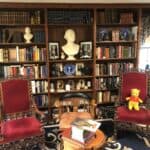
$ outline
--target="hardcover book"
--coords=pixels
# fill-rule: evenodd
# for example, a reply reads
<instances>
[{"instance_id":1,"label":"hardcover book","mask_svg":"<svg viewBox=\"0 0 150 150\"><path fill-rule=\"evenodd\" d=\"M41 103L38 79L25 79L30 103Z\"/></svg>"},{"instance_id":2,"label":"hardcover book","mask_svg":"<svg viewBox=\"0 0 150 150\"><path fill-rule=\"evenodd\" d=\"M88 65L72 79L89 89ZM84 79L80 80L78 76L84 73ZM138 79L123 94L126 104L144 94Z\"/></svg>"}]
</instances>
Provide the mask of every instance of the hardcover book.
<instances>
[{"instance_id":1,"label":"hardcover book","mask_svg":"<svg viewBox=\"0 0 150 150\"><path fill-rule=\"evenodd\" d=\"M72 126L77 126L77 127L82 129L85 130L92 132L97 132L95 131L99 128L100 124L100 123L91 119L82 119L79 118L75 119L75 120L72 124Z\"/></svg>"},{"instance_id":2,"label":"hardcover book","mask_svg":"<svg viewBox=\"0 0 150 150\"><path fill-rule=\"evenodd\" d=\"M9 51L9 61L17 61L17 52L16 48L10 48Z\"/></svg>"},{"instance_id":3,"label":"hardcover book","mask_svg":"<svg viewBox=\"0 0 150 150\"><path fill-rule=\"evenodd\" d=\"M95 132L91 132L86 130L82 130L84 129L77 127L79 126L72 126L71 138L78 141L82 143L86 143L90 140L95 137Z\"/></svg>"},{"instance_id":4,"label":"hardcover book","mask_svg":"<svg viewBox=\"0 0 150 150\"><path fill-rule=\"evenodd\" d=\"M72 132L71 132L72 134L71 135L72 139L76 140L80 142L85 143L89 141L90 140L95 137L95 133L98 128L99 128L100 125L101 124L91 119L82 119L78 118L72 123L71 128Z\"/></svg>"}]
</instances>

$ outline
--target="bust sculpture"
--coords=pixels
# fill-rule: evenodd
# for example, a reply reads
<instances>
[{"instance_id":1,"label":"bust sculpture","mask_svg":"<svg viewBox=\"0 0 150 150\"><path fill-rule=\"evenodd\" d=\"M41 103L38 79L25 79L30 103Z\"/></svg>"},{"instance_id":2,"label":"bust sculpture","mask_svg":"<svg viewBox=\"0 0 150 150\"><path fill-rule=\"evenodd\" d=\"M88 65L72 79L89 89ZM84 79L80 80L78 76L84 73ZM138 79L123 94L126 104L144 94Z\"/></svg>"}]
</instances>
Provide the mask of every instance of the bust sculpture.
<instances>
[{"instance_id":1,"label":"bust sculpture","mask_svg":"<svg viewBox=\"0 0 150 150\"><path fill-rule=\"evenodd\" d=\"M68 29L65 31L64 38L67 42L66 44L62 46L62 49L64 53L68 56L67 59L68 60L75 60L75 57L74 56L78 54L79 50L79 45L75 43L75 34L74 30L70 29Z\"/></svg>"},{"instance_id":2,"label":"bust sculpture","mask_svg":"<svg viewBox=\"0 0 150 150\"><path fill-rule=\"evenodd\" d=\"M31 39L33 38L33 33L32 35L30 27L26 27L25 30L24 38L26 43L31 43Z\"/></svg>"}]
</instances>

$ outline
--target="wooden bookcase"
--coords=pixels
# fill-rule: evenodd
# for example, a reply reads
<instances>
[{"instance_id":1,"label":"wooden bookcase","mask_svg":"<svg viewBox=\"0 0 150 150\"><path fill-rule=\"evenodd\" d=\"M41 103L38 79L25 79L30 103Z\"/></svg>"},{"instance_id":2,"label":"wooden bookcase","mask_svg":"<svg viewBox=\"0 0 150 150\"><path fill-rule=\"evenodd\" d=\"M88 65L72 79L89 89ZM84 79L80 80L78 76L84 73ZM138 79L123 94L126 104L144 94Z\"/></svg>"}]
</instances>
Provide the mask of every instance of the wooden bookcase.
<instances>
[{"instance_id":1,"label":"wooden bookcase","mask_svg":"<svg viewBox=\"0 0 150 150\"><path fill-rule=\"evenodd\" d=\"M49 111L52 118L57 113L56 104L60 96L68 92L82 92L88 94L96 100L95 104L112 103L116 100L118 94L119 72L133 68L138 66L139 44L142 8L149 7L149 5L131 4L64 4L60 4L18 3L1 3L0 8L0 76L2 79L10 76L24 76L30 78L32 86L32 91L36 102L40 109L47 110ZM80 45L80 49L75 60L67 60L62 51L61 47L65 44L64 33L69 28L73 29L76 34L76 43ZM25 43L23 36L25 27L30 27L33 35L32 43ZM81 45L90 43L91 48L89 52L90 57L84 57L85 55L84 51ZM57 48L54 55L52 54L51 45L56 45ZM71 67L72 72L67 72L68 67ZM69 85L69 91L68 89L66 85Z\"/></svg>"},{"instance_id":2,"label":"wooden bookcase","mask_svg":"<svg viewBox=\"0 0 150 150\"><path fill-rule=\"evenodd\" d=\"M137 66L138 52L138 45L139 39L138 39L139 17L139 10L137 9L109 8L106 8L102 9L98 9L96 13L97 14L96 19L96 71L95 76L96 74L96 83L98 83L97 88L97 95L98 103L103 103L114 102L117 97L118 93L119 77L119 73L123 71L129 70Z\"/></svg>"}]
</instances>

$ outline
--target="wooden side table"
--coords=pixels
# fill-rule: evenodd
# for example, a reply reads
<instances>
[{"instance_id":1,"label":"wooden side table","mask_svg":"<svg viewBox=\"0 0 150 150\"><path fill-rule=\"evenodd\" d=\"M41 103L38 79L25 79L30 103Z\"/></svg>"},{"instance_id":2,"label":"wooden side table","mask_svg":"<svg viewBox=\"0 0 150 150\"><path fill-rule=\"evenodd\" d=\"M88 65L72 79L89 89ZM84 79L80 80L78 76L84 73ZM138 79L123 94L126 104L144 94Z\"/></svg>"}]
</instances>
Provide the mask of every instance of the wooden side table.
<instances>
[{"instance_id":1,"label":"wooden side table","mask_svg":"<svg viewBox=\"0 0 150 150\"><path fill-rule=\"evenodd\" d=\"M101 148L105 143L106 142L106 138L104 134L101 130L97 130L96 133L96 134L95 138L93 138L86 143L85 144L71 138L71 128L68 128L70 129L65 129L67 130L63 131L62 136L64 146L64 150L97 150Z\"/></svg>"}]
</instances>

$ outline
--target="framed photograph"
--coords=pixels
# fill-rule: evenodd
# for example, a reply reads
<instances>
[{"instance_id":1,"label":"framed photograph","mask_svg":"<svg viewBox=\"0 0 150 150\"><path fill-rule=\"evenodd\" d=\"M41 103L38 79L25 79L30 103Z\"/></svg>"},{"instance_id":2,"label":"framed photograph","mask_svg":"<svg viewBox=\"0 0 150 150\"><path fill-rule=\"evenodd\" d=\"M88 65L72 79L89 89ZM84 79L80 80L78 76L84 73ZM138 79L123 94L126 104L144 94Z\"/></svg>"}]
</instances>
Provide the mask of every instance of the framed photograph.
<instances>
[{"instance_id":1,"label":"framed photograph","mask_svg":"<svg viewBox=\"0 0 150 150\"><path fill-rule=\"evenodd\" d=\"M76 75L82 76L80 75L84 74L82 72L84 67L84 63L76 63Z\"/></svg>"},{"instance_id":2,"label":"framed photograph","mask_svg":"<svg viewBox=\"0 0 150 150\"><path fill-rule=\"evenodd\" d=\"M56 82L57 86L57 92L64 92L65 88L65 85L63 80L57 80L57 84Z\"/></svg>"},{"instance_id":3,"label":"framed photograph","mask_svg":"<svg viewBox=\"0 0 150 150\"><path fill-rule=\"evenodd\" d=\"M92 58L92 41L82 41L84 42L80 42L80 58Z\"/></svg>"},{"instance_id":4,"label":"framed photograph","mask_svg":"<svg viewBox=\"0 0 150 150\"><path fill-rule=\"evenodd\" d=\"M49 42L49 58L52 59L59 59L59 42Z\"/></svg>"},{"instance_id":5,"label":"framed photograph","mask_svg":"<svg viewBox=\"0 0 150 150\"><path fill-rule=\"evenodd\" d=\"M70 86L70 90L75 90L75 81L73 80L68 80L67 84L71 85Z\"/></svg>"}]
</instances>

